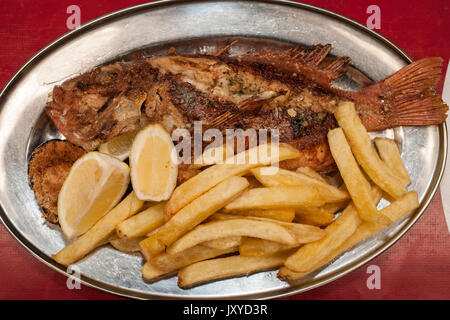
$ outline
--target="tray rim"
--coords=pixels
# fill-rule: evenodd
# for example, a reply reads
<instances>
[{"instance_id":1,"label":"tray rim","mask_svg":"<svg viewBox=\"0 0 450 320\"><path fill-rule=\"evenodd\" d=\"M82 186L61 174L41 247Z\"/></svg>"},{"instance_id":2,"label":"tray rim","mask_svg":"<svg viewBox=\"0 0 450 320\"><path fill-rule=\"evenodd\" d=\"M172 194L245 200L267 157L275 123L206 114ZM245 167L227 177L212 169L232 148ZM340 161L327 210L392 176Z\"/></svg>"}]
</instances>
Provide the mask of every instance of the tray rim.
<instances>
[{"instance_id":1,"label":"tray rim","mask_svg":"<svg viewBox=\"0 0 450 320\"><path fill-rule=\"evenodd\" d=\"M343 270L333 272L322 280L309 283L304 283L300 286L295 284L285 288L250 294L219 297L213 297L201 295L192 295L180 296L169 294L142 293L134 290L121 288L81 275L80 282L84 285L112 294L128 298L147 299L187 299L191 300L200 299L273 299L293 295L313 289L333 281L351 272L369 262L394 244L413 226L426 210L433 198L438 188L443 175L448 154L448 135L445 122L437 126L438 130L440 150L434 175L422 202L419 207L404 226L392 237L377 249L349 265ZM44 47L35 54L13 75L0 92L0 113L3 107L3 100L8 93L10 87L14 86L24 73L35 64L40 61L41 57L69 41L75 37L105 23L123 16L135 14L141 11L152 10L159 7L172 6L179 4L214 2L230 2L230 0L158 0L124 8L101 16L85 23L78 28L65 33ZM297 8L321 14L341 21L376 39L392 50L408 63L414 62L404 51L387 38L368 28L362 24L335 12L315 6L289 0L252 0L248 2L267 3ZM11 235L29 252L41 262L65 276L70 277L65 267L57 263L38 249L35 245L22 236L9 220L0 200L0 220Z\"/></svg>"}]
</instances>

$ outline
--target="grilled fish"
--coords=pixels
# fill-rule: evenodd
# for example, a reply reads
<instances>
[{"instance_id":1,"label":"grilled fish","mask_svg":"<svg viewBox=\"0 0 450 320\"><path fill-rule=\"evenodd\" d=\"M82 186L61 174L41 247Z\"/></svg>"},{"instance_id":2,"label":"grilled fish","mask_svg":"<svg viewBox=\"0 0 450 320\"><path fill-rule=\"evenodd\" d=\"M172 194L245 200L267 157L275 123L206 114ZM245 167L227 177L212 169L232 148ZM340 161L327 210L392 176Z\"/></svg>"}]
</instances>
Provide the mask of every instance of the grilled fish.
<instances>
[{"instance_id":1,"label":"grilled fish","mask_svg":"<svg viewBox=\"0 0 450 320\"><path fill-rule=\"evenodd\" d=\"M53 90L53 100L46 105L47 114L68 140L88 150L93 150L101 143L138 127L141 113L145 113L151 121L160 123L170 132L178 128L192 128L194 121L201 121L204 128L216 128L223 131L228 128L278 129L280 142L289 143L300 151L302 157L280 164L286 168L308 166L325 173L334 169L334 162L328 147L326 135L329 130L337 126L333 113L339 101L348 100L353 101L364 125L370 132L400 126L417 126L437 124L445 121L448 108L434 89L440 78L442 58L426 58L412 63L386 79L356 91L343 90L333 86L333 81L345 73L350 58L325 59L331 49L331 45L317 45L306 48L297 47L285 50L254 52L238 55L229 55L227 50L211 54L183 55L171 50L166 55L145 57L129 62L119 62L98 68L67 81Z\"/></svg>"}]
</instances>

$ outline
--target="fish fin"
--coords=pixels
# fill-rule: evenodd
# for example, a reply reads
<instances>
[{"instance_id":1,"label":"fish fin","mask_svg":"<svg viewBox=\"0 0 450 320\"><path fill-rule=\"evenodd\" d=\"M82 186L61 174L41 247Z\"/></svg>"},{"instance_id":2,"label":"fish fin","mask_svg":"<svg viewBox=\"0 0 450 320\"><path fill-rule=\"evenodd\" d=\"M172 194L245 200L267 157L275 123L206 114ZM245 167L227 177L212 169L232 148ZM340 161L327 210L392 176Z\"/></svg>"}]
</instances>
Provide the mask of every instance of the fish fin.
<instances>
[{"instance_id":1,"label":"fish fin","mask_svg":"<svg viewBox=\"0 0 450 320\"><path fill-rule=\"evenodd\" d=\"M312 46L300 51L300 52L293 56L293 62L296 70L300 72L305 76L310 78L326 88L332 83L330 82L346 73L348 64L350 63L350 58L346 57L340 57L329 63L325 60L325 67L321 68L320 64L324 61L331 49L330 43L325 45L320 45Z\"/></svg>"},{"instance_id":2,"label":"fish fin","mask_svg":"<svg viewBox=\"0 0 450 320\"><path fill-rule=\"evenodd\" d=\"M236 56L233 57L241 62L242 61L267 65L283 72L292 77L306 78L316 82L322 86L327 87L331 86L331 81L343 73L348 60L345 58L338 59L323 70L319 66L330 52L331 48L330 44L324 45L320 44L303 48L298 46L290 49L277 51L270 51L254 52Z\"/></svg>"},{"instance_id":3,"label":"fish fin","mask_svg":"<svg viewBox=\"0 0 450 320\"><path fill-rule=\"evenodd\" d=\"M330 80L333 80L345 74L347 70L347 67L350 62L350 58L346 57L340 57L336 59L331 63L321 70L325 72Z\"/></svg>"},{"instance_id":4,"label":"fish fin","mask_svg":"<svg viewBox=\"0 0 450 320\"><path fill-rule=\"evenodd\" d=\"M267 50L259 52L253 52L235 56L241 61L257 62L258 63L269 64L286 71L294 65L302 65L317 68L319 64L323 61L331 49L331 44L320 45L315 45L304 48L298 46L287 50L273 51Z\"/></svg>"},{"instance_id":5,"label":"fish fin","mask_svg":"<svg viewBox=\"0 0 450 320\"><path fill-rule=\"evenodd\" d=\"M443 102L439 95L434 95L429 97L414 99L410 101L405 100L401 103L396 104L390 114L390 123L394 126L421 126L439 124L445 121L447 117L448 106Z\"/></svg>"},{"instance_id":6,"label":"fish fin","mask_svg":"<svg viewBox=\"0 0 450 320\"><path fill-rule=\"evenodd\" d=\"M227 111L221 114L214 119L208 123L208 127L213 128L219 128L226 124L229 125L234 123L241 118L245 114L256 113L260 110L264 103L286 93L280 92L266 91L260 95L251 97L245 100L236 106L236 109L232 111Z\"/></svg>"},{"instance_id":7,"label":"fish fin","mask_svg":"<svg viewBox=\"0 0 450 320\"><path fill-rule=\"evenodd\" d=\"M361 98L365 96L380 107L380 111L382 119L378 119L378 124L373 128L378 130L398 126L420 126L438 124L444 122L447 116L448 106L443 102L441 97L436 93L435 88L440 79L443 59L436 57L432 57L419 60L405 67L384 80L369 86L359 91L357 95Z\"/></svg>"},{"instance_id":8,"label":"fish fin","mask_svg":"<svg viewBox=\"0 0 450 320\"><path fill-rule=\"evenodd\" d=\"M229 55L230 53L230 51L233 46L239 42L239 40L235 40L223 48L216 52L211 55L214 56Z\"/></svg>"},{"instance_id":9,"label":"fish fin","mask_svg":"<svg viewBox=\"0 0 450 320\"><path fill-rule=\"evenodd\" d=\"M296 48L292 49L292 57L293 61L306 65L317 66L322 62L331 50L331 45L329 44L324 45L318 44L320 45L315 45L308 47L304 49Z\"/></svg>"}]
</instances>

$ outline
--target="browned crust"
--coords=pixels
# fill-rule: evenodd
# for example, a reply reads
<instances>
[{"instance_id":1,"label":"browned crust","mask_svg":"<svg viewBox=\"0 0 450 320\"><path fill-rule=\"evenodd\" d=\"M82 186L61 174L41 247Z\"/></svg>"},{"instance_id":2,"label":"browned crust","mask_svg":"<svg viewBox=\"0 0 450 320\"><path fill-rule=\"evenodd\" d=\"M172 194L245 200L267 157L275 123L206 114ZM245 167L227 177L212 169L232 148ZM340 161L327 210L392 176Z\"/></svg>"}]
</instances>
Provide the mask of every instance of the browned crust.
<instances>
[{"instance_id":1,"label":"browned crust","mask_svg":"<svg viewBox=\"0 0 450 320\"><path fill-rule=\"evenodd\" d=\"M333 115L334 106L341 100L353 100L363 123L370 132L402 125L423 125L436 124L445 121L448 108L433 89L440 77L442 60L438 58L427 58L414 63L383 81L358 91L344 91L332 86L331 81L345 73L350 60L346 57L336 58L327 57L331 45L317 45L306 48L296 47L288 50L255 52L234 56L226 55L231 45L215 54L209 55L178 55L173 49L167 54L175 57L172 62L180 66L187 66L204 71L207 64L197 64L185 57L203 57L226 65L233 70L254 75L259 80L282 83L287 101L312 101L305 104L288 104L289 108L285 108L284 101L279 99L271 105L263 103L254 97L237 105L222 96L215 96L207 90L198 89L177 74L165 73L151 66L146 59L100 67L69 81L54 90L53 101L47 105L47 112L60 130L70 141L82 146L87 150L93 150L99 143L136 128L138 118L134 111L145 108L145 113L151 121L160 123L170 132L177 128L192 128L193 122L200 120L205 129L213 127L223 131L228 128L247 129L279 129L280 142L290 143L303 154L299 159L287 161L283 165L289 168L307 166L326 172L334 168L333 161L327 146L326 133L337 125ZM116 111L130 104L134 107L129 113L121 113ZM181 180L193 173L189 169L184 169ZM300 94L303 90L307 91L306 98Z\"/></svg>"},{"instance_id":2,"label":"browned crust","mask_svg":"<svg viewBox=\"0 0 450 320\"><path fill-rule=\"evenodd\" d=\"M58 223L57 202L59 192L74 162L83 155L86 154L84 150L67 141L55 140L51 140L35 149L29 162L28 169L28 175L30 184L35 194L37 201L40 205L43 211L43 217L49 222L54 223Z\"/></svg>"},{"instance_id":3,"label":"browned crust","mask_svg":"<svg viewBox=\"0 0 450 320\"><path fill-rule=\"evenodd\" d=\"M151 68L149 64L142 60L138 60L130 63L116 63L96 68L89 72L64 82L61 86L54 86L52 101L48 102L45 109L47 114L67 139L89 151L96 149L100 144L107 141L116 136L136 129L139 125L141 106L146 98L146 90L151 87L158 73L157 70Z\"/></svg>"}]
</instances>

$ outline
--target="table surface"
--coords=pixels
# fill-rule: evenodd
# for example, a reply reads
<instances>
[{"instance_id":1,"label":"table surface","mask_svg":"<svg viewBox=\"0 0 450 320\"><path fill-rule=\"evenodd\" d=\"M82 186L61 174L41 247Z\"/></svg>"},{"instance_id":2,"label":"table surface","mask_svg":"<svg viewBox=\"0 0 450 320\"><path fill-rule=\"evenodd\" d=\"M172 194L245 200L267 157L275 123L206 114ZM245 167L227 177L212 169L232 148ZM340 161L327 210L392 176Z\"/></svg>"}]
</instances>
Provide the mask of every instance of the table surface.
<instances>
[{"instance_id":1,"label":"table surface","mask_svg":"<svg viewBox=\"0 0 450 320\"><path fill-rule=\"evenodd\" d=\"M450 267L450 236L445 221L439 191L427 210L415 225L392 247L365 265L333 282L305 293L290 296L286 299L450 299L450 278L448 274ZM81 10L81 24L104 14L126 7L144 2L137 0L95 0L47 0L43 1L23 0L0 0L0 62L0 87L3 87L10 78L33 54L58 37L68 31L67 22L69 15L66 9L71 5L77 5ZM446 70L450 53L450 45L447 41L450 37L450 4L445 0L399 0L395 1L385 0L309 0L304 2L333 11L365 24L371 13L367 8L374 3L380 8L381 28L376 31L394 42L414 59L430 56L438 56L443 57ZM122 298L83 285L78 289L69 290L66 285L67 278L38 261L12 237L0 223L0 299L120 299ZM374 265L380 267L380 289L369 289L368 282L370 275L368 267ZM442 81L438 86L441 91Z\"/></svg>"}]
</instances>

